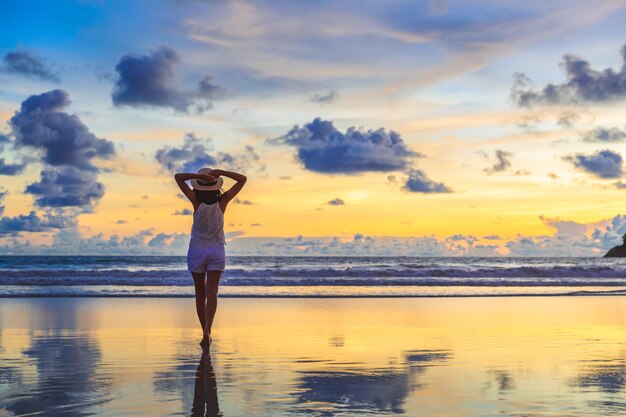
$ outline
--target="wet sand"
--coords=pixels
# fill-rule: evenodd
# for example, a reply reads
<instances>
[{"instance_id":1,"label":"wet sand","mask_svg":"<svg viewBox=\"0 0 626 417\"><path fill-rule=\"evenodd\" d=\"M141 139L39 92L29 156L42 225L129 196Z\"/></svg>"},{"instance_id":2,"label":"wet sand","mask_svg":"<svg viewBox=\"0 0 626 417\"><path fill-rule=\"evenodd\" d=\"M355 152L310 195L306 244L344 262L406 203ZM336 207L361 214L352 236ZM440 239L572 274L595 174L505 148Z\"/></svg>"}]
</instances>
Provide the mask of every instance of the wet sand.
<instances>
[{"instance_id":1,"label":"wet sand","mask_svg":"<svg viewBox=\"0 0 626 417\"><path fill-rule=\"evenodd\" d=\"M198 345L200 333L192 299L128 298L28 298L0 299L0 415L123 416L222 415L226 416L341 415L474 416L577 416L626 415L626 299L619 297L509 297L505 298L351 299L269 299L221 298L214 331L214 344L205 356Z\"/></svg>"}]
</instances>

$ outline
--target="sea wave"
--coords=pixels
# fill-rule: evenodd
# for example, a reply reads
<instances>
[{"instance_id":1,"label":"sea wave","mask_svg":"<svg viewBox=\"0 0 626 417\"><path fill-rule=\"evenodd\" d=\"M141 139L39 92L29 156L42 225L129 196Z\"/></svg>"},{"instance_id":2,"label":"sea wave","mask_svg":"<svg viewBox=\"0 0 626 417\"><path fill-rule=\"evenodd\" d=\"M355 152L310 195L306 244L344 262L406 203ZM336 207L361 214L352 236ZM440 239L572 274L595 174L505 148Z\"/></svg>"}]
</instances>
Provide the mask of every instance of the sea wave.
<instances>
[{"instance_id":1,"label":"sea wave","mask_svg":"<svg viewBox=\"0 0 626 417\"><path fill-rule=\"evenodd\" d=\"M395 267L372 265L323 267L319 265L303 265L257 268L250 266L228 268L221 281L222 285L245 286L255 285L274 286L338 286L342 285L367 286L396 285L401 286L508 286L589 286L593 285L612 286L626 285L626 265L525 265L521 266L499 265L484 266L466 265L446 265L442 266L401 264ZM63 269L0 269L0 285L46 286L63 285L122 285L145 286L187 286L192 284L189 273L182 268L149 270L135 265L131 268Z\"/></svg>"}]
</instances>

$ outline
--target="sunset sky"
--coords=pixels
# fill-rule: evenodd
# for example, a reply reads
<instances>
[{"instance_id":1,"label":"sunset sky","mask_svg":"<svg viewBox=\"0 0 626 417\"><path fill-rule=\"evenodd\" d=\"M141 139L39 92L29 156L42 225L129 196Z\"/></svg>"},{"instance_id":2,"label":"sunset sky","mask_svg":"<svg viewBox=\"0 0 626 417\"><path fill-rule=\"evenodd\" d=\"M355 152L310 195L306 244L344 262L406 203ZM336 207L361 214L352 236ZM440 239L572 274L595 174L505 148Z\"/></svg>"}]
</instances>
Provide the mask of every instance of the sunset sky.
<instances>
[{"instance_id":1,"label":"sunset sky","mask_svg":"<svg viewBox=\"0 0 626 417\"><path fill-rule=\"evenodd\" d=\"M155 0L133 1L79 0L67 1L4 1L0 36L0 253L184 254L191 222L190 205L179 193L172 174L205 166L243 172L249 182L225 215L229 254L572 255L595 255L620 242L626 230L626 184L623 156L626 152L626 129L623 115L626 96L626 1L605 1L593 4L561 0L516 2L484 1L245 1Z\"/></svg>"}]
</instances>

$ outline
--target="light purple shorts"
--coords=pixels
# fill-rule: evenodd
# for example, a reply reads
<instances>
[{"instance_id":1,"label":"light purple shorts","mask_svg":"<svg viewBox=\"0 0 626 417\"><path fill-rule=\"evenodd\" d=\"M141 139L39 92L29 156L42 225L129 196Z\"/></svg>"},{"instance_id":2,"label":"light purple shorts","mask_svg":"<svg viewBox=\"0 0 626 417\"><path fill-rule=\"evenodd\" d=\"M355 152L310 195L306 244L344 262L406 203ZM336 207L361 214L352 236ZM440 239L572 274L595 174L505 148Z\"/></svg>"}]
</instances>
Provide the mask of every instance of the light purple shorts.
<instances>
[{"instance_id":1,"label":"light purple shorts","mask_svg":"<svg viewBox=\"0 0 626 417\"><path fill-rule=\"evenodd\" d=\"M222 245L214 245L216 246L202 247L190 247L187 254L187 258L188 270L192 272L201 273L208 271L224 271L225 267L225 247Z\"/></svg>"}]
</instances>

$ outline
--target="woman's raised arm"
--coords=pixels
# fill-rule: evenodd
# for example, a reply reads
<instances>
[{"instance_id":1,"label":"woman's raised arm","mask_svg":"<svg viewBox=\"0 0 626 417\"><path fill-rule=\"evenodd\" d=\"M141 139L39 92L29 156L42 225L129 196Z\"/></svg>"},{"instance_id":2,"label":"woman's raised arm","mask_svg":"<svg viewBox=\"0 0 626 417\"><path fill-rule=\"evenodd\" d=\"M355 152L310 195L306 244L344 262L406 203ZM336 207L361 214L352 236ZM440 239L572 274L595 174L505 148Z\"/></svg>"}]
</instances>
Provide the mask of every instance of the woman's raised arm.
<instances>
[{"instance_id":1,"label":"woman's raised arm","mask_svg":"<svg viewBox=\"0 0 626 417\"><path fill-rule=\"evenodd\" d=\"M211 171L211 174L215 177L222 176L230 178L237 182L227 191L223 195L221 199L226 204L236 196L241 190L245 184L247 180L246 176L242 174L234 172L217 169Z\"/></svg>"},{"instance_id":2,"label":"woman's raised arm","mask_svg":"<svg viewBox=\"0 0 626 417\"><path fill-rule=\"evenodd\" d=\"M185 195L194 205L197 204L196 199L195 193L193 191L186 182L186 181L194 179L200 179L203 177L199 174L195 173L175 173L174 177L178 186Z\"/></svg>"}]
</instances>

